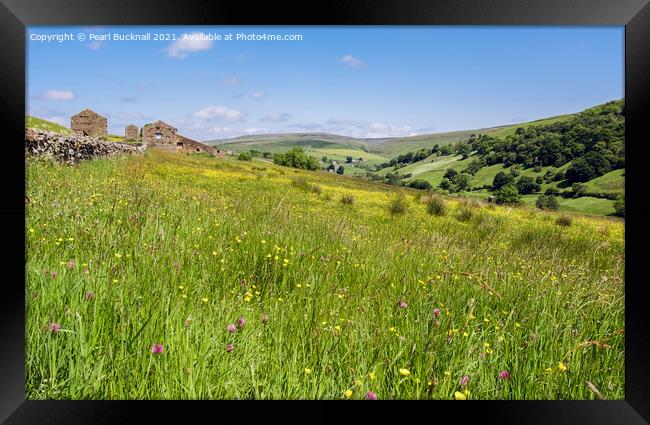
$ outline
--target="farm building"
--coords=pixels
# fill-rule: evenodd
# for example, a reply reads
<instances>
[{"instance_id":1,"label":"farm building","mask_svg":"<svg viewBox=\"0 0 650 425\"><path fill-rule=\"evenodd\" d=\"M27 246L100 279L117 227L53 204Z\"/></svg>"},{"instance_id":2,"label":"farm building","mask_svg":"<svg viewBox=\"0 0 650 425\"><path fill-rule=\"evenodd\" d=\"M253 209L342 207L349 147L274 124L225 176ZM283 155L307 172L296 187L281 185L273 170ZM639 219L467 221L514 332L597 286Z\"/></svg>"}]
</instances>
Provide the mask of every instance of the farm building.
<instances>
[{"instance_id":1,"label":"farm building","mask_svg":"<svg viewBox=\"0 0 650 425\"><path fill-rule=\"evenodd\" d=\"M162 121L159 120L155 122L145 125L142 130L142 143L146 145L162 144L175 146L178 140L177 129Z\"/></svg>"},{"instance_id":2,"label":"farm building","mask_svg":"<svg viewBox=\"0 0 650 425\"><path fill-rule=\"evenodd\" d=\"M128 140L136 140L138 137L138 127L132 124L125 127L125 139Z\"/></svg>"},{"instance_id":3,"label":"farm building","mask_svg":"<svg viewBox=\"0 0 650 425\"><path fill-rule=\"evenodd\" d=\"M71 117L71 128L74 133L86 136L93 136L97 137L107 135L107 119L100 115L89 109L86 109Z\"/></svg>"},{"instance_id":4,"label":"farm building","mask_svg":"<svg viewBox=\"0 0 650 425\"><path fill-rule=\"evenodd\" d=\"M226 156L226 152L222 150L213 147L193 140L177 134L177 138L176 150L183 153L191 153L202 152L209 153L215 156L222 157Z\"/></svg>"}]
</instances>

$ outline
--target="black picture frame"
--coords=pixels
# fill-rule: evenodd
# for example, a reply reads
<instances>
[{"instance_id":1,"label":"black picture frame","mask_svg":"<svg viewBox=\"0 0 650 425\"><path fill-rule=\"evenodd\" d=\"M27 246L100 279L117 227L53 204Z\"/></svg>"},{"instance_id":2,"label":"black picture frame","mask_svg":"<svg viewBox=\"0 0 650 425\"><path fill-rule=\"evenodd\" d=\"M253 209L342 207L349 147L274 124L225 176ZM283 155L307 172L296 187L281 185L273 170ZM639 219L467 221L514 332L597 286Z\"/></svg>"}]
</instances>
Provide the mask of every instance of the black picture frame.
<instances>
[{"instance_id":1,"label":"black picture frame","mask_svg":"<svg viewBox=\"0 0 650 425\"><path fill-rule=\"evenodd\" d=\"M190 402L62 401L25 401L24 383L25 277L25 251L18 249L24 242L24 151L19 142L24 136L25 94L25 26L37 25L147 25L151 24L218 25L625 25L626 198L626 253L625 292L626 302L625 401L496 401L472 403L444 402L433 404L345 404L359 409L363 420L386 419L415 420L415 413L423 414L426 421L538 424L645 424L650 422L650 345L650 314L645 295L644 242L650 216L644 190L644 165L649 143L647 130L650 88L650 7L647 0L608 1L461 0L438 2L411 0L389 1L333 1L318 3L207 1L186 0L177 3L169 1L85 0L0 0L0 106L4 120L2 141L4 160L0 169L4 192L0 202L0 216L4 225L0 242L5 266L10 271L2 274L0 298L0 421L9 424L77 424L151 422L175 418L191 424L203 414L211 421L240 420L246 422L255 414L268 421L275 412L281 420L305 422L320 421L347 421L351 419L339 403L335 408L311 404L308 411L267 402L262 409L250 409L240 405Z\"/></svg>"}]
</instances>

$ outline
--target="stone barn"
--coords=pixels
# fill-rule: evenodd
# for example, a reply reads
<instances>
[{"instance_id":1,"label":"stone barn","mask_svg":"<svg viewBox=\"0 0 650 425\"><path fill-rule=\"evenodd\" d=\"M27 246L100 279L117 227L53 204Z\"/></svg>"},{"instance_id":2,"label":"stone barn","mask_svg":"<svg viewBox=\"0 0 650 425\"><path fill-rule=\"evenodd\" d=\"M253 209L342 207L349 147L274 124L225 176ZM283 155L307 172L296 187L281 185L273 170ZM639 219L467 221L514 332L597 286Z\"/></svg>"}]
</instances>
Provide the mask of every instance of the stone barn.
<instances>
[{"instance_id":1,"label":"stone barn","mask_svg":"<svg viewBox=\"0 0 650 425\"><path fill-rule=\"evenodd\" d=\"M97 137L107 135L107 118L100 115L89 109L86 109L71 117L71 128L74 133L80 135Z\"/></svg>"},{"instance_id":2,"label":"stone barn","mask_svg":"<svg viewBox=\"0 0 650 425\"><path fill-rule=\"evenodd\" d=\"M192 153L203 152L212 154L213 156L222 157L226 156L226 152L222 150L213 147L193 140L188 138L181 135L178 135L176 147L176 151L183 153Z\"/></svg>"},{"instance_id":3,"label":"stone barn","mask_svg":"<svg viewBox=\"0 0 650 425\"><path fill-rule=\"evenodd\" d=\"M125 127L125 139L128 140L134 140L138 139L139 134L139 130L137 126L136 126L132 124Z\"/></svg>"},{"instance_id":4,"label":"stone barn","mask_svg":"<svg viewBox=\"0 0 650 425\"><path fill-rule=\"evenodd\" d=\"M145 125L142 130L142 143L148 145L168 145L175 146L178 140L177 133L177 129L162 121L159 120L153 123Z\"/></svg>"}]
</instances>

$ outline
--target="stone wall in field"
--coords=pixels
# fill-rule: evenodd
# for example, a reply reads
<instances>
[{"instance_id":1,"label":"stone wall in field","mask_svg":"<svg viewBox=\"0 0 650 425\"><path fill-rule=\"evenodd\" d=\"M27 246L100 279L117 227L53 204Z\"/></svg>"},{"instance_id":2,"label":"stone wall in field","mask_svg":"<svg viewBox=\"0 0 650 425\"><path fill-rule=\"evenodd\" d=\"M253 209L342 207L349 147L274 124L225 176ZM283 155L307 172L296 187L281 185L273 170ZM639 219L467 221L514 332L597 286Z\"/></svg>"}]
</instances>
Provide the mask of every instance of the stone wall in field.
<instances>
[{"instance_id":1,"label":"stone wall in field","mask_svg":"<svg viewBox=\"0 0 650 425\"><path fill-rule=\"evenodd\" d=\"M47 157L64 162L72 163L81 160L89 159L97 157L105 157L120 154L142 154L145 150L144 146L137 147L122 143L105 142L95 137L75 135L64 135L52 132L36 129L26 128L25 133L25 144L26 154Z\"/></svg>"}]
</instances>

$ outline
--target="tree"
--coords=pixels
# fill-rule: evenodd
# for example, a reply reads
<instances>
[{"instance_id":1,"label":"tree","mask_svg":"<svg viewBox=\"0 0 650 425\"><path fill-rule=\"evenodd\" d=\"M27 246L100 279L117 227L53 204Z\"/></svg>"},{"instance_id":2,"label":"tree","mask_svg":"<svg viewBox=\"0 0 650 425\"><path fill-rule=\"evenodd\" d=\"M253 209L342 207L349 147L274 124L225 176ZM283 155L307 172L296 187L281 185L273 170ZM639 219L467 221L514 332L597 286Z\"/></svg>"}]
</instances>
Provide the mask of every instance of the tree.
<instances>
[{"instance_id":1,"label":"tree","mask_svg":"<svg viewBox=\"0 0 650 425\"><path fill-rule=\"evenodd\" d=\"M337 170L337 174L342 175L344 174L344 167L341 165L340 165Z\"/></svg>"},{"instance_id":2,"label":"tree","mask_svg":"<svg viewBox=\"0 0 650 425\"><path fill-rule=\"evenodd\" d=\"M578 198L586 195L588 191L588 187L586 184L578 183L574 183L572 186L573 196L574 198Z\"/></svg>"},{"instance_id":3,"label":"tree","mask_svg":"<svg viewBox=\"0 0 650 425\"><path fill-rule=\"evenodd\" d=\"M427 181L419 179L416 179L409 182L408 186L415 189L426 190L431 189L431 184Z\"/></svg>"},{"instance_id":4,"label":"tree","mask_svg":"<svg viewBox=\"0 0 650 425\"><path fill-rule=\"evenodd\" d=\"M296 168L312 170L316 170L320 168L318 161L315 157L305 154L303 148L299 147L295 147L285 153L276 153L273 157L273 162L276 164Z\"/></svg>"},{"instance_id":5,"label":"tree","mask_svg":"<svg viewBox=\"0 0 650 425\"><path fill-rule=\"evenodd\" d=\"M550 186L552 187L548 187L544 193L546 195L558 196L560 194L560 190L556 187Z\"/></svg>"},{"instance_id":6,"label":"tree","mask_svg":"<svg viewBox=\"0 0 650 425\"><path fill-rule=\"evenodd\" d=\"M495 193L495 202L498 204L512 205L516 205L521 202L519 193L513 183L509 183L499 189Z\"/></svg>"},{"instance_id":7,"label":"tree","mask_svg":"<svg viewBox=\"0 0 650 425\"><path fill-rule=\"evenodd\" d=\"M541 188L540 184L536 183L532 177L528 176L521 176L515 184L519 194L524 195L530 194L536 192L538 192Z\"/></svg>"},{"instance_id":8,"label":"tree","mask_svg":"<svg viewBox=\"0 0 650 425\"><path fill-rule=\"evenodd\" d=\"M579 158L572 163L569 167L566 172L566 176L567 180L571 183L576 182L586 182L598 176L593 166L588 163L584 158Z\"/></svg>"},{"instance_id":9,"label":"tree","mask_svg":"<svg viewBox=\"0 0 650 425\"><path fill-rule=\"evenodd\" d=\"M625 197L626 196L622 195L614 202L613 206L615 210L614 216L615 215L619 217L624 217L625 215Z\"/></svg>"},{"instance_id":10,"label":"tree","mask_svg":"<svg viewBox=\"0 0 650 425\"><path fill-rule=\"evenodd\" d=\"M471 175L466 173L460 173L455 176L452 181L453 181L454 185L455 185L456 191L462 191L468 189L470 184L471 179Z\"/></svg>"},{"instance_id":11,"label":"tree","mask_svg":"<svg viewBox=\"0 0 650 425\"><path fill-rule=\"evenodd\" d=\"M499 171L495 176L493 180L492 187L493 190L497 190L506 185L512 182L513 178L513 176L502 171Z\"/></svg>"},{"instance_id":12,"label":"tree","mask_svg":"<svg viewBox=\"0 0 650 425\"><path fill-rule=\"evenodd\" d=\"M252 159L252 154L249 152L241 152L238 157L239 160L246 161L251 161Z\"/></svg>"},{"instance_id":13,"label":"tree","mask_svg":"<svg viewBox=\"0 0 650 425\"><path fill-rule=\"evenodd\" d=\"M321 162L327 163L328 161L328 157L326 156L322 156L321 160L323 161Z\"/></svg>"},{"instance_id":14,"label":"tree","mask_svg":"<svg viewBox=\"0 0 650 425\"><path fill-rule=\"evenodd\" d=\"M466 143L463 143L458 146L458 151L457 149L458 154L462 155L462 159L467 159L468 157L471 153L472 149L470 145Z\"/></svg>"},{"instance_id":15,"label":"tree","mask_svg":"<svg viewBox=\"0 0 650 425\"><path fill-rule=\"evenodd\" d=\"M443 178L443 179L439 185L440 188L449 192L452 187L452 184L450 180L446 178Z\"/></svg>"},{"instance_id":16,"label":"tree","mask_svg":"<svg viewBox=\"0 0 650 425\"><path fill-rule=\"evenodd\" d=\"M536 203L536 207L540 209L547 210L557 210L559 207L559 203L556 196L550 195L541 195L537 198Z\"/></svg>"},{"instance_id":17,"label":"tree","mask_svg":"<svg viewBox=\"0 0 650 425\"><path fill-rule=\"evenodd\" d=\"M447 168L446 172L443 177L444 178L452 180L458 173L457 171L451 168Z\"/></svg>"}]
</instances>

